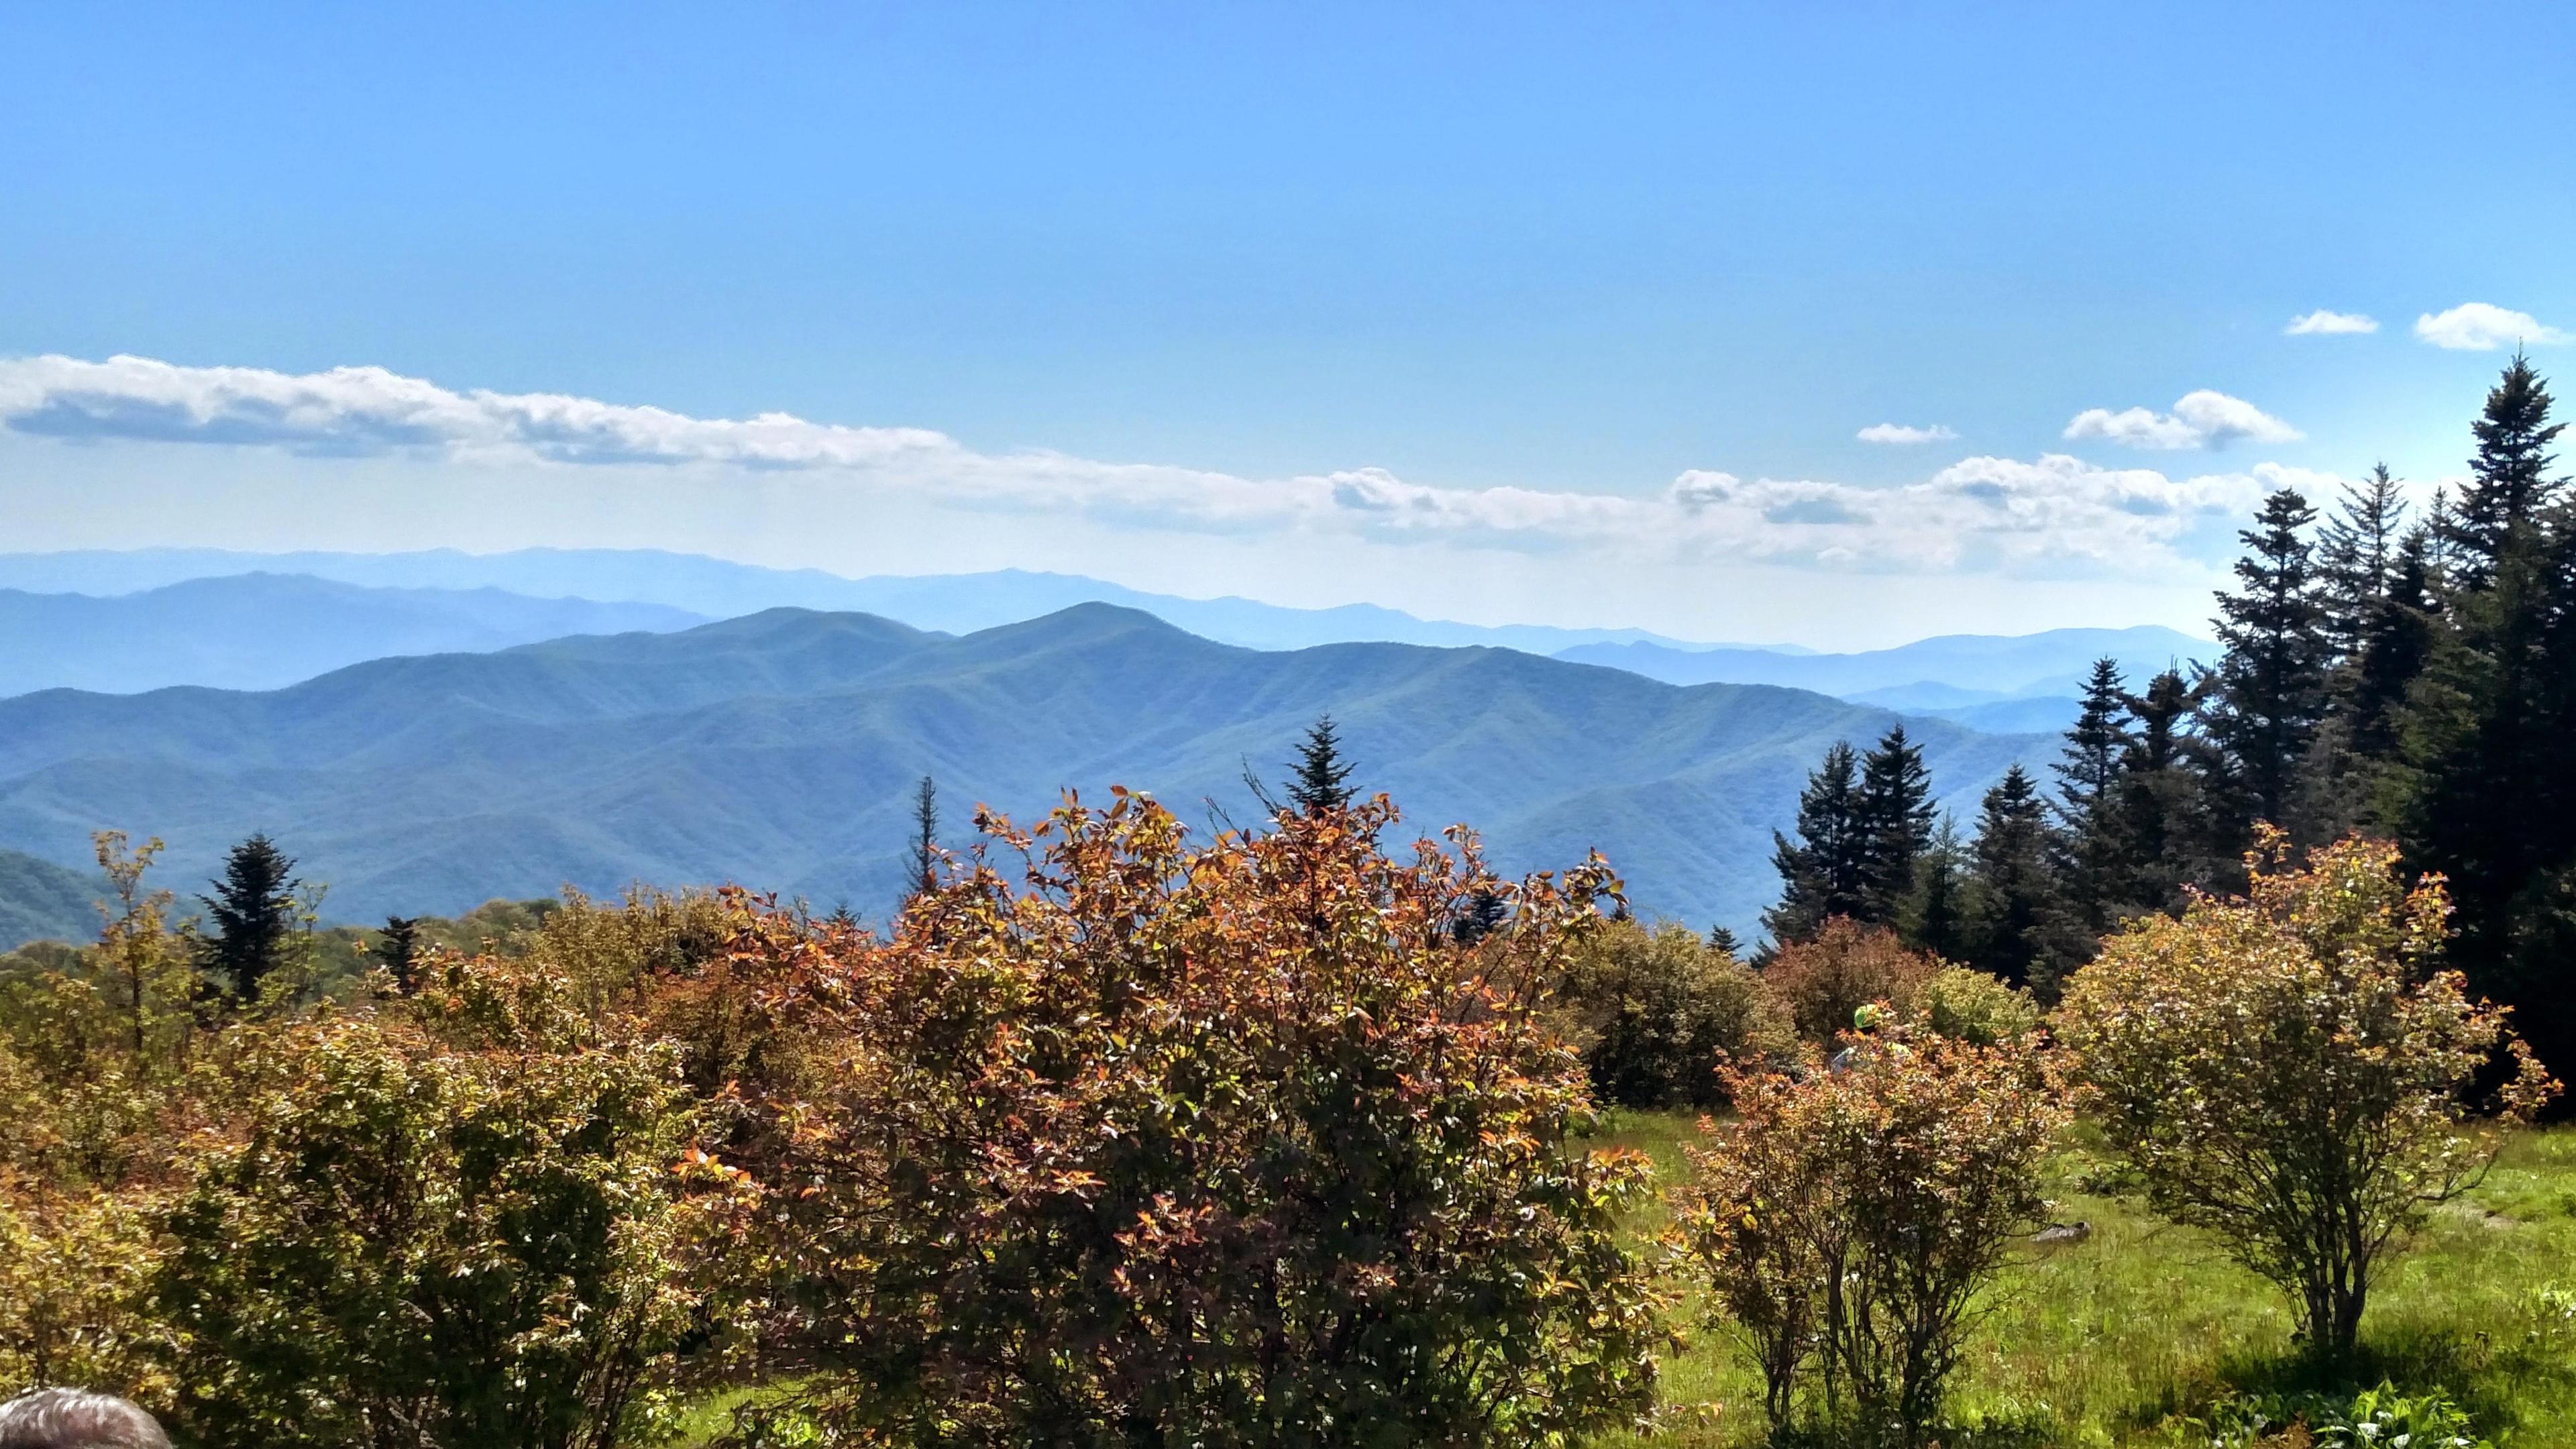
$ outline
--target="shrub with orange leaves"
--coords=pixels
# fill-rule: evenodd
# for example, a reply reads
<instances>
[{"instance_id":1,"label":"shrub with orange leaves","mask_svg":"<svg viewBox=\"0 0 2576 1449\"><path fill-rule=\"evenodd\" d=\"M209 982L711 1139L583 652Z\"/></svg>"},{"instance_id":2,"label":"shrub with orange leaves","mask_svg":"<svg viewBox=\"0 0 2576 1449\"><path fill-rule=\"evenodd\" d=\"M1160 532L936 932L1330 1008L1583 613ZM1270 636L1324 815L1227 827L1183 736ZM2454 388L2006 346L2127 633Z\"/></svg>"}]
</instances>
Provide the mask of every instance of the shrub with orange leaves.
<instances>
[{"instance_id":1,"label":"shrub with orange leaves","mask_svg":"<svg viewBox=\"0 0 2576 1449\"><path fill-rule=\"evenodd\" d=\"M2459 973L2437 969L2450 909L2439 878L2404 884L2396 845L2355 838L2324 847L2293 869L2286 836L2268 827L2247 862L2251 888L2245 898L2194 897L2180 920L2149 915L2105 941L2099 956L2075 975L2054 1021L2055 1037L2073 1052L2083 1103L2142 1178L2151 1203L2174 1220L2210 1230L2238 1260L2288 1293L2311 1351L2334 1360L2353 1352L2372 1274L2389 1246L2437 1205L2472 1185L2495 1156L2502 1124L2528 1120L2557 1088L2507 1025L2506 1009L2470 1001ZM2478 1119L2467 1089L2499 1055L2507 1067L2490 1117Z\"/></svg>"},{"instance_id":2,"label":"shrub with orange leaves","mask_svg":"<svg viewBox=\"0 0 2576 1449\"><path fill-rule=\"evenodd\" d=\"M1397 816L1382 800L1191 845L1168 810L1122 790L1105 811L1067 804L1031 833L984 817L990 844L910 905L882 946L775 910L748 914L734 950L749 977L796 984L817 1050L838 1043L797 1094L765 1102L784 1151L758 1164L785 1219L783 1323L807 1360L795 1394L745 1416L746 1441L1020 1444L1553 1443L1640 1419L1651 1403L1657 1301L1649 1274L1618 1228L1649 1177L1642 1157L1578 1145L1591 1113L1582 1061L1547 1029L1541 998L1614 883L1599 861L1512 886L1483 869L1470 836L1390 860L1375 843ZM1504 897L1510 924L1469 951L1451 926L1478 891ZM992 863L1015 853L1026 863L1017 888Z\"/></svg>"},{"instance_id":3,"label":"shrub with orange leaves","mask_svg":"<svg viewBox=\"0 0 2576 1449\"><path fill-rule=\"evenodd\" d=\"M1875 1002L1886 1002L1902 1012L1913 1008L1915 992L1943 968L1939 959L1907 950L1892 932L1837 916L1828 920L1812 938L1781 947L1762 973L1764 980L1787 1005L1801 1039L1821 1045L1852 1026L1857 1008Z\"/></svg>"}]
</instances>

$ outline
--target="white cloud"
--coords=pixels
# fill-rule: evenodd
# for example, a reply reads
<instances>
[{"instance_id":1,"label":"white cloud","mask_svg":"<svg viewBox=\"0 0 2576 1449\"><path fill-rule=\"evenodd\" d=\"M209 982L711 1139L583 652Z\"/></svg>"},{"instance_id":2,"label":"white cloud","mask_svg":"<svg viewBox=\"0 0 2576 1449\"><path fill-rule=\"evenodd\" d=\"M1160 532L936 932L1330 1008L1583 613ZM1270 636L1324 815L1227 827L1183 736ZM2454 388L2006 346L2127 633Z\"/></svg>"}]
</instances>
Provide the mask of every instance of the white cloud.
<instances>
[{"instance_id":1,"label":"white cloud","mask_svg":"<svg viewBox=\"0 0 2576 1449\"><path fill-rule=\"evenodd\" d=\"M2168 415L2137 406L2116 413L2100 408L2085 410L2069 422L2062 436L2070 440L2098 439L2136 448L2171 450L2220 447L2234 441L2287 442L2304 437L2296 428L2243 400L2205 388L2183 396Z\"/></svg>"},{"instance_id":2,"label":"white cloud","mask_svg":"<svg viewBox=\"0 0 2576 1449\"><path fill-rule=\"evenodd\" d=\"M1935 424L1926 428L1893 423L1881 423L1862 428L1857 434L1858 440L1878 444L1908 445L1957 439L1958 434L1946 425Z\"/></svg>"},{"instance_id":3,"label":"white cloud","mask_svg":"<svg viewBox=\"0 0 2576 1449\"><path fill-rule=\"evenodd\" d=\"M2295 318L2284 328L2285 336L2373 334L2379 329L2379 322L2366 314L2337 312L2330 310L2320 309Z\"/></svg>"},{"instance_id":4,"label":"white cloud","mask_svg":"<svg viewBox=\"0 0 2576 1449\"><path fill-rule=\"evenodd\" d=\"M1689 470L1658 494L1424 486L1372 467L1268 480L1160 465L1106 462L1047 452L982 454L935 430L816 423L778 412L732 421L561 395L457 391L374 367L295 375L250 368L197 368L126 356L98 362L44 357L0 361L0 425L20 433L98 444L137 442L276 449L309 455L411 459L450 469L518 470L540 489L547 473L581 469L597 477L665 476L747 489L760 480L794 477L910 508L957 509L1194 534L1569 553L1674 567L1738 561L1833 571L1983 573L2020 577L2168 577L2192 567L2188 550L2213 520L2243 512L2285 473L2274 465L2177 480L2150 469L2105 469L2069 456L1968 458L1913 484L1889 488ZM2186 431L2191 444L2229 437L2298 436L2239 400L2196 392L2151 426Z\"/></svg>"},{"instance_id":5,"label":"white cloud","mask_svg":"<svg viewBox=\"0 0 2576 1449\"><path fill-rule=\"evenodd\" d=\"M716 462L758 467L854 466L882 463L912 452L956 447L935 431L824 426L774 412L745 420L702 420L654 407L622 406L566 395L453 391L376 367L343 367L303 376L242 367L189 367L124 355L100 362L45 356L0 362L0 418L19 431L75 438L160 438L275 445L313 454L372 454L405 449L442 449L461 455L522 455L562 462Z\"/></svg>"},{"instance_id":6,"label":"white cloud","mask_svg":"<svg viewBox=\"0 0 2576 1449\"><path fill-rule=\"evenodd\" d=\"M2436 314L2420 315L2413 327L2417 338L2444 349L2490 351L2506 346L2555 344L2569 340L2567 333L2539 322L2533 315L2481 302L2468 302Z\"/></svg>"}]
</instances>

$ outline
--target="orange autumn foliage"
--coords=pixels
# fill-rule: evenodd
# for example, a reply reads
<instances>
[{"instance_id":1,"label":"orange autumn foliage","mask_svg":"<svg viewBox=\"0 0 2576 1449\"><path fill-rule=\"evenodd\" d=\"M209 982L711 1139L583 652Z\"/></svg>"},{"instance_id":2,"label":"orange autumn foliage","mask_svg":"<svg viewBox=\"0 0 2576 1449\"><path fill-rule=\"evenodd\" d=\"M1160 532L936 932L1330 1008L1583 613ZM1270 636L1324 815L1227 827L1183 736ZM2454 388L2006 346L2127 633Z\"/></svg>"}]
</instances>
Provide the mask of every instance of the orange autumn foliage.
<instances>
[{"instance_id":1,"label":"orange autumn foliage","mask_svg":"<svg viewBox=\"0 0 2576 1449\"><path fill-rule=\"evenodd\" d=\"M1652 1400L1655 1293L1618 1220L1647 1185L1644 1160L1580 1142L1591 1112L1582 1062L1548 1028L1542 998L1613 882L1599 861L1515 885L1494 879L1463 832L1392 859L1376 843L1397 817L1385 803L1296 815L1194 847L1168 810L1122 790L1104 811L1068 804L1031 832L985 817L989 846L911 903L883 945L777 910L745 910L730 969L765 982L819 1054L797 1088L761 1103L778 1155L755 1161L783 1212L781 1326L807 1364L797 1393L747 1416L746 1438L919 1443L1311 1442L1372 1422L1401 1441L1546 1442L1638 1420ZM1470 950L1455 944L1450 926L1477 891L1501 893L1510 923Z\"/></svg>"}]
</instances>

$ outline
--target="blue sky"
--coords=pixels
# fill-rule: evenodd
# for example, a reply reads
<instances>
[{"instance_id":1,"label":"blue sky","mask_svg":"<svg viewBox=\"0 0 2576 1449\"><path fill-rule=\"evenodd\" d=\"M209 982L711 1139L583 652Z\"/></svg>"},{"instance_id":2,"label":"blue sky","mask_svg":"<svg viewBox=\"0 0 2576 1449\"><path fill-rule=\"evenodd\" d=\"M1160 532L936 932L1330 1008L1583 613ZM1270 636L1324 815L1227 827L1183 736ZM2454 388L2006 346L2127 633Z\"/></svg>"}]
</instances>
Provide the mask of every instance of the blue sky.
<instances>
[{"instance_id":1,"label":"blue sky","mask_svg":"<svg viewBox=\"0 0 2576 1449\"><path fill-rule=\"evenodd\" d=\"M0 26L0 517L0 548L216 542L244 547L649 543L855 572L1046 566L1179 591L1834 644L2062 623L2197 622L2236 518L2265 487L2390 465L2424 483L2460 471L2468 416L2505 353L2455 345L2529 333L2545 371L2576 324L2576 6L2332 6L1216 7L14 7ZM509 398L538 394L662 412L586 415L578 447ZM795 438L683 427L777 412L816 426ZM2318 308L2376 319L2375 333L2283 334ZM1951 433L1911 444L1860 441L1878 423ZM120 355L168 370L65 370ZM395 382L312 381L357 366Z\"/></svg>"}]
</instances>

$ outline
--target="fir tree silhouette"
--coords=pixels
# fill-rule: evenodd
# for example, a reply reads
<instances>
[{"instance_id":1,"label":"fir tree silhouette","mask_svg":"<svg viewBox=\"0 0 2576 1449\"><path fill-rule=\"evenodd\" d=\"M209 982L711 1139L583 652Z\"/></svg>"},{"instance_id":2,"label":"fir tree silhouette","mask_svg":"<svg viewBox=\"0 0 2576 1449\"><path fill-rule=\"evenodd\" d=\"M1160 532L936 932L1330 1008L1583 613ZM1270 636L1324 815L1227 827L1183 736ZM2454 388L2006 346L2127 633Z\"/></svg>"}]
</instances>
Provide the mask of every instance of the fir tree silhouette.
<instances>
[{"instance_id":1,"label":"fir tree silhouette","mask_svg":"<svg viewBox=\"0 0 2576 1449\"><path fill-rule=\"evenodd\" d=\"M237 1003L256 1001L261 982L282 964L295 926L295 864L263 833L257 833L229 850L222 875L211 883L215 894L202 896L214 928L203 944L203 967Z\"/></svg>"},{"instance_id":2,"label":"fir tree silhouette","mask_svg":"<svg viewBox=\"0 0 2576 1449\"><path fill-rule=\"evenodd\" d=\"M1349 807L1356 793L1347 783L1354 767L1342 754L1337 728L1329 713L1319 716L1307 732L1288 785L1289 802L1299 812L1310 817Z\"/></svg>"}]
</instances>

